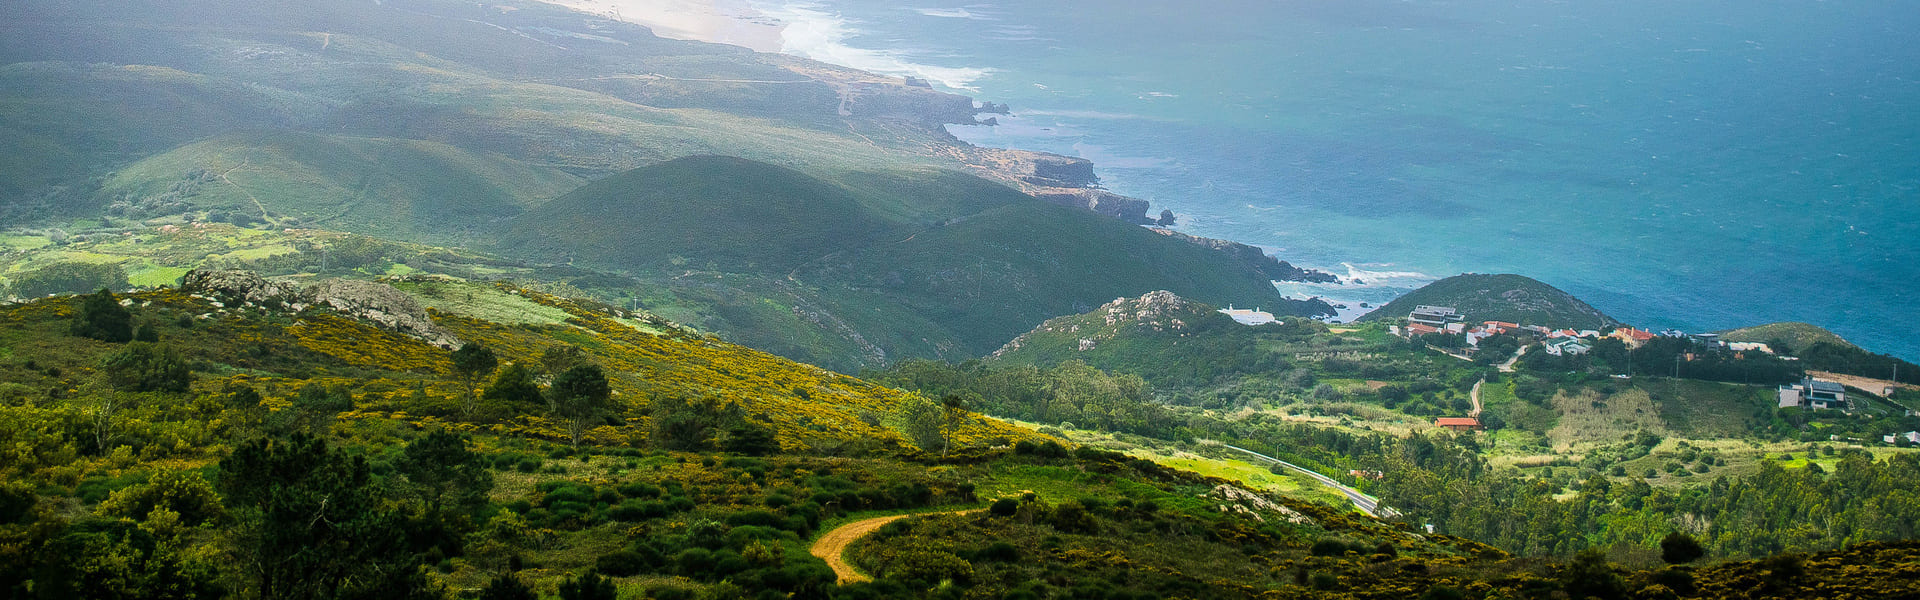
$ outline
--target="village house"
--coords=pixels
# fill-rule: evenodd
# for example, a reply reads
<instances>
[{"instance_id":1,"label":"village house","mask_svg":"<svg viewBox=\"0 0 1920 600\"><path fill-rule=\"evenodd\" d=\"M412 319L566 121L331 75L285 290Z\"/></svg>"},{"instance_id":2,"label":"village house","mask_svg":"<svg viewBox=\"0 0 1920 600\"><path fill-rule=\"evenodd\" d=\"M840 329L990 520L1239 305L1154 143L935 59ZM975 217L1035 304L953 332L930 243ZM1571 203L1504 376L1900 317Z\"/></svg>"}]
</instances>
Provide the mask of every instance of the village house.
<instances>
[{"instance_id":1,"label":"village house","mask_svg":"<svg viewBox=\"0 0 1920 600\"><path fill-rule=\"evenodd\" d=\"M1804 378L1799 384L1781 385L1778 389L1778 408L1803 407L1815 409L1848 409L1848 401L1844 386L1838 383L1808 378Z\"/></svg>"},{"instance_id":2,"label":"village house","mask_svg":"<svg viewBox=\"0 0 1920 600\"><path fill-rule=\"evenodd\" d=\"M1435 420L1435 425L1444 428L1454 431L1469 431L1479 429L1481 425L1477 418L1467 417L1442 417Z\"/></svg>"},{"instance_id":3,"label":"village house","mask_svg":"<svg viewBox=\"0 0 1920 600\"><path fill-rule=\"evenodd\" d=\"M1543 349L1547 354L1555 356L1563 356L1584 355L1592 350L1592 346L1578 338L1570 337L1562 337L1549 340L1543 344Z\"/></svg>"},{"instance_id":4,"label":"village house","mask_svg":"<svg viewBox=\"0 0 1920 600\"><path fill-rule=\"evenodd\" d=\"M1656 337L1654 333L1630 327L1622 327L1615 330L1609 337L1620 340L1630 348L1638 348Z\"/></svg>"},{"instance_id":5,"label":"village house","mask_svg":"<svg viewBox=\"0 0 1920 600\"><path fill-rule=\"evenodd\" d=\"M1728 348L1737 352L1758 352L1766 354L1774 354L1774 351L1766 343L1750 342L1732 342L1727 344Z\"/></svg>"},{"instance_id":6,"label":"village house","mask_svg":"<svg viewBox=\"0 0 1920 600\"><path fill-rule=\"evenodd\" d=\"M1912 431L1902 434L1883 436L1883 441L1888 444L1896 444L1903 441L1910 445L1920 445L1920 431Z\"/></svg>"}]
</instances>

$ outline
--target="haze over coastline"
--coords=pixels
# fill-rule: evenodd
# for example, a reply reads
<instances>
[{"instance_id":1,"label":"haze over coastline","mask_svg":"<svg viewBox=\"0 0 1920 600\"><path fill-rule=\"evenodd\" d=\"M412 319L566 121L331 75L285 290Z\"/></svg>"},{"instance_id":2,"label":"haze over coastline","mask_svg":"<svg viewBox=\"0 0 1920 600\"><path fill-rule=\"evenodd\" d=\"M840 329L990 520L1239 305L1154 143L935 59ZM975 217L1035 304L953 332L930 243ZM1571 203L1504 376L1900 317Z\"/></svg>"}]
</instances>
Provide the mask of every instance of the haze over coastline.
<instances>
[{"instance_id":1,"label":"haze over coastline","mask_svg":"<svg viewBox=\"0 0 1920 600\"><path fill-rule=\"evenodd\" d=\"M784 24L761 13L745 0L540 0L540 1L647 27L660 37L736 45L763 52L781 52Z\"/></svg>"},{"instance_id":2,"label":"haze over coastline","mask_svg":"<svg viewBox=\"0 0 1920 600\"><path fill-rule=\"evenodd\" d=\"M1039 150L1090 158L1107 188L1175 211L1184 232L1259 245L1294 263L1342 274L1361 285L1282 287L1289 294L1375 302L1430 279L1461 272L1517 272L1541 278L1630 323L1702 331L1789 320L1818 323L1877 351L1920 358L1920 343L1898 326L1920 307L1911 284L1920 278L1920 166L1913 163L1920 127L1909 107L1920 103L1920 55L1903 33L1920 26L1920 13L1878 4L1766 3L1766 11L1728 0L1681 5L1638 1L1636 7L1465 2L1240 2L1200 14L1169 2L1128 2L1096 12L1076 3L954 4L820 0L795 4L754 2L756 16L780 20L782 52L892 75L913 75L1014 109L997 127L953 127L954 134L979 145Z\"/></svg>"}]
</instances>

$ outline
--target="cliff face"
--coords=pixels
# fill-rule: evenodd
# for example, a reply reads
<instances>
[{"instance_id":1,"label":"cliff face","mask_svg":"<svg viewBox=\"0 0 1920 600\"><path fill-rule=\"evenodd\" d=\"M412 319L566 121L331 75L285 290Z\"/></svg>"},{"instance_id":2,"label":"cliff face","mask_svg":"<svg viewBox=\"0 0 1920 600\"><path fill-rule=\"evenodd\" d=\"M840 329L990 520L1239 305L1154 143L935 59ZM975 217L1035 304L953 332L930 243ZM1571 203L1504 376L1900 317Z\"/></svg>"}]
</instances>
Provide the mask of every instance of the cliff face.
<instances>
[{"instance_id":1,"label":"cliff face","mask_svg":"<svg viewBox=\"0 0 1920 600\"><path fill-rule=\"evenodd\" d=\"M1323 283L1338 283L1338 277L1325 272L1297 267L1267 254L1258 247L1231 241L1195 236L1167 229L1154 229L1155 232L1226 253L1253 267L1273 280L1280 281Z\"/></svg>"}]
</instances>

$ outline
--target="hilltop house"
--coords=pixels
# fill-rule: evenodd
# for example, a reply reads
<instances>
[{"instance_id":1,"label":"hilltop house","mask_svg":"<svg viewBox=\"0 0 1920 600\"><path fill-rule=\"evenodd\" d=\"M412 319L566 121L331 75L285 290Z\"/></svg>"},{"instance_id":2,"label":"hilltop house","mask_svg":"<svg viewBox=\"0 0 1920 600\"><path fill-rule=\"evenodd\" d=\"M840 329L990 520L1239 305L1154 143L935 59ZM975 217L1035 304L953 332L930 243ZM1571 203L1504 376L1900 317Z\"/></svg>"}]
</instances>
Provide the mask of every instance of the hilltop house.
<instances>
[{"instance_id":1,"label":"hilltop house","mask_svg":"<svg viewBox=\"0 0 1920 600\"><path fill-rule=\"evenodd\" d=\"M1445 329L1449 324L1463 321L1464 317L1452 307L1443 307L1423 305L1418 305L1408 316L1410 324L1424 325L1438 329Z\"/></svg>"},{"instance_id":2,"label":"hilltop house","mask_svg":"<svg viewBox=\"0 0 1920 600\"><path fill-rule=\"evenodd\" d=\"M1221 314L1226 314L1238 323L1251 326L1277 322L1271 313L1262 311L1257 308L1252 310L1232 308L1231 304L1228 308L1218 310Z\"/></svg>"},{"instance_id":3,"label":"hilltop house","mask_svg":"<svg viewBox=\"0 0 1920 600\"><path fill-rule=\"evenodd\" d=\"M1816 409L1844 409L1849 406L1844 386L1838 383L1813 379L1809 377L1797 384L1783 385L1778 388L1778 406L1782 408L1800 406Z\"/></svg>"},{"instance_id":4,"label":"hilltop house","mask_svg":"<svg viewBox=\"0 0 1920 600\"><path fill-rule=\"evenodd\" d=\"M1444 428L1454 431L1467 431L1479 429L1481 425L1477 418L1467 417L1442 417L1435 420L1435 425Z\"/></svg>"}]
</instances>

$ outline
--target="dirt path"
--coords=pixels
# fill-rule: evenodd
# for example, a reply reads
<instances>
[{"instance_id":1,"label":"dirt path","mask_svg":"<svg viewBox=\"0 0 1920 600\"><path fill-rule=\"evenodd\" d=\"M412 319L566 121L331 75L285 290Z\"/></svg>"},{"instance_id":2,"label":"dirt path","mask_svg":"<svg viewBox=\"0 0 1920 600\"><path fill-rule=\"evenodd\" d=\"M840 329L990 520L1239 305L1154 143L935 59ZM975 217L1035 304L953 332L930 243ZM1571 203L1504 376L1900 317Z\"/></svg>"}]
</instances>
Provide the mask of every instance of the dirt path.
<instances>
[{"instance_id":1,"label":"dirt path","mask_svg":"<svg viewBox=\"0 0 1920 600\"><path fill-rule=\"evenodd\" d=\"M1856 388L1877 396L1888 387L1896 387L1904 389L1920 389L1920 386L1898 383L1892 381L1820 371L1808 370L1807 374L1815 378L1831 381L1847 386Z\"/></svg>"},{"instance_id":2,"label":"dirt path","mask_svg":"<svg viewBox=\"0 0 1920 600\"><path fill-rule=\"evenodd\" d=\"M844 552L851 543L872 533L886 524L903 518L939 514L965 514L979 512L985 509L971 509L958 511L885 516L861 520L843 525L825 533L813 543L810 549L811 554L826 561L836 574L838 583L842 585L872 580L852 567L844 558Z\"/></svg>"},{"instance_id":3,"label":"dirt path","mask_svg":"<svg viewBox=\"0 0 1920 600\"><path fill-rule=\"evenodd\" d=\"M1487 382L1484 377L1475 383L1470 392L1470 398L1472 407L1472 411L1468 416L1478 418L1482 412L1481 393L1482 387Z\"/></svg>"}]
</instances>

